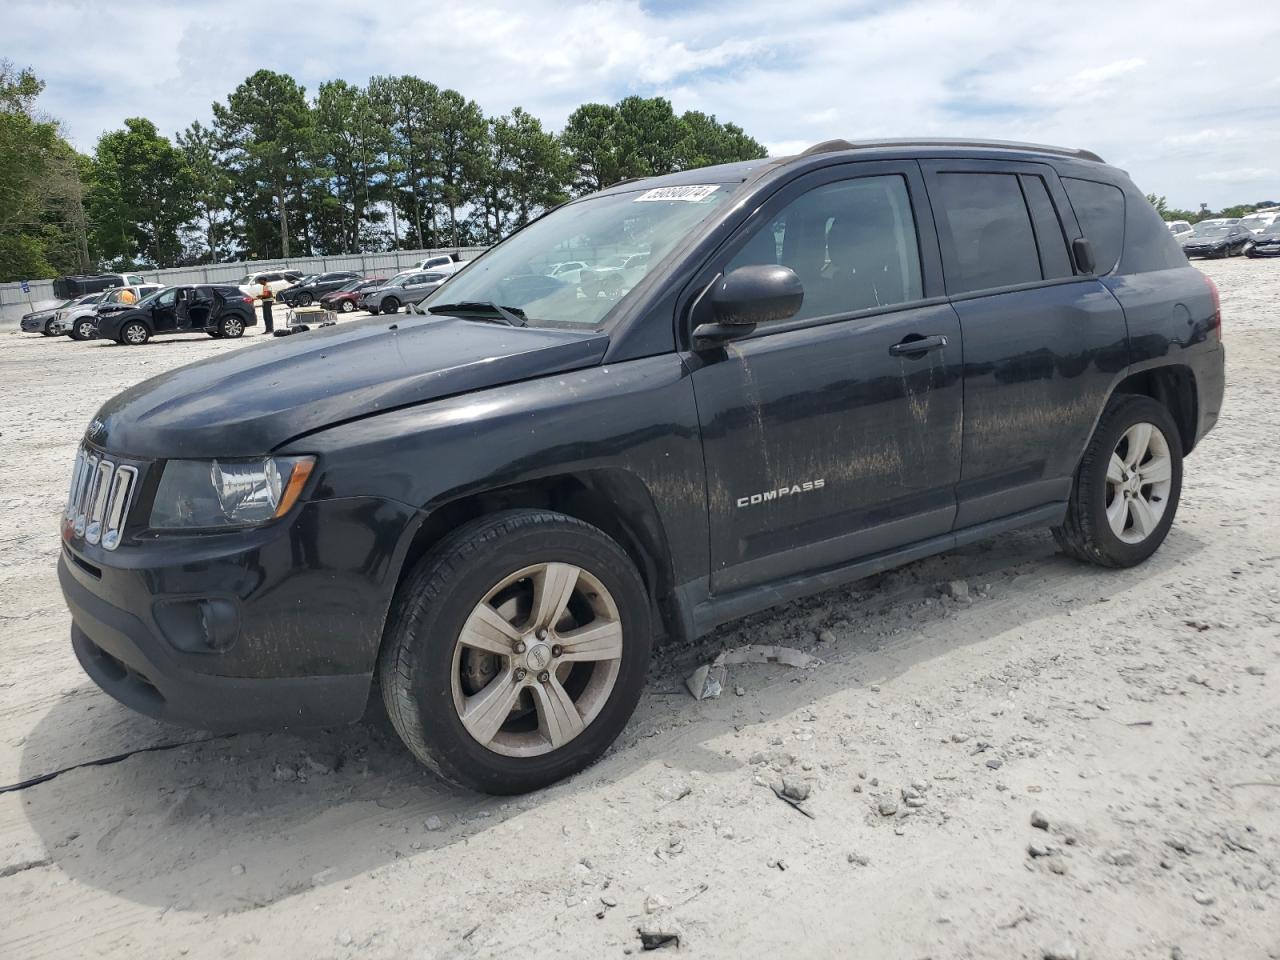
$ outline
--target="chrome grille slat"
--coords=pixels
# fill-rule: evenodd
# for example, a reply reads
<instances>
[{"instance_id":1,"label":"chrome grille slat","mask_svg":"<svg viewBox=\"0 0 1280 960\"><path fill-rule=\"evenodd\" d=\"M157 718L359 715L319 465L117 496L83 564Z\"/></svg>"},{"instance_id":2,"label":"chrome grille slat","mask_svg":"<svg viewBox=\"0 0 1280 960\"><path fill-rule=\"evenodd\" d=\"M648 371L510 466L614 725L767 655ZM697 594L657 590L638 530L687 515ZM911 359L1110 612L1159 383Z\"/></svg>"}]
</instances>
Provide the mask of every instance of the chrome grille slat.
<instances>
[{"instance_id":1,"label":"chrome grille slat","mask_svg":"<svg viewBox=\"0 0 1280 960\"><path fill-rule=\"evenodd\" d=\"M87 516L88 520L85 532L86 542L93 544L99 543L102 531L102 521L106 510L107 500L115 469L114 463L105 459L99 462L98 470L93 480L88 500Z\"/></svg>"},{"instance_id":2,"label":"chrome grille slat","mask_svg":"<svg viewBox=\"0 0 1280 960\"><path fill-rule=\"evenodd\" d=\"M84 444L78 449L73 467L71 484L64 516L65 536L81 538L88 544L100 544L105 550L115 550L120 544L137 484L138 467L119 464Z\"/></svg>"}]
</instances>

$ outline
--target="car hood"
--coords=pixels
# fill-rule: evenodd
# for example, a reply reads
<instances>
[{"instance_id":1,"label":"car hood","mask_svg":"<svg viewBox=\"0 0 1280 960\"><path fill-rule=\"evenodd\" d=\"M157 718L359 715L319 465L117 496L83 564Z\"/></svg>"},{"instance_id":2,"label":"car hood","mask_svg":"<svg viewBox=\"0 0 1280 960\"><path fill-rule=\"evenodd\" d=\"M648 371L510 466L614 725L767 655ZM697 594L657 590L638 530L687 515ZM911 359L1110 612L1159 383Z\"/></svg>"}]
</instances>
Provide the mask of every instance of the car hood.
<instances>
[{"instance_id":1,"label":"car hood","mask_svg":"<svg viewBox=\"0 0 1280 960\"><path fill-rule=\"evenodd\" d=\"M604 356L609 337L594 331L524 328L444 317L410 317L389 324L386 318L370 318L302 333L245 348L162 374L119 394L100 408L88 438L112 451L143 458L252 456L266 453L299 436L333 424L452 395L598 364Z\"/></svg>"}]
</instances>

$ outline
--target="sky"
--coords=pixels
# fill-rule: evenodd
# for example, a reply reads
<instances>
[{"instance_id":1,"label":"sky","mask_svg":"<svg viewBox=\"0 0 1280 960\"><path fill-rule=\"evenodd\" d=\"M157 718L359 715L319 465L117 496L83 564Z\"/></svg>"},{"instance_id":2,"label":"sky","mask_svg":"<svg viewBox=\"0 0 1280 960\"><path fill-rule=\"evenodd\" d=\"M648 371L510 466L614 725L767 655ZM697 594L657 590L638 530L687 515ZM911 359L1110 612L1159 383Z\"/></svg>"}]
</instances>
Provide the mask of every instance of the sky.
<instances>
[{"instance_id":1,"label":"sky","mask_svg":"<svg viewBox=\"0 0 1280 960\"><path fill-rule=\"evenodd\" d=\"M91 0L6 0L0 57L33 68L48 85L39 105L82 151L130 116L146 116L170 137L194 120L209 123L212 101L223 100L240 80L262 67L292 74L312 93L327 78L363 83L372 75L412 73L474 99L493 117L521 105L557 131L579 103L615 101L630 94L668 97L679 112L693 108L739 124L777 156L826 139L941 136L1011 139L1087 148L1128 171L1138 185L1183 209L1280 199L1280 0L1246 0L1242 3L1126 0L1056 2L927 0L675 2L671 0L455 0L451 2L297 2Z\"/></svg>"}]
</instances>

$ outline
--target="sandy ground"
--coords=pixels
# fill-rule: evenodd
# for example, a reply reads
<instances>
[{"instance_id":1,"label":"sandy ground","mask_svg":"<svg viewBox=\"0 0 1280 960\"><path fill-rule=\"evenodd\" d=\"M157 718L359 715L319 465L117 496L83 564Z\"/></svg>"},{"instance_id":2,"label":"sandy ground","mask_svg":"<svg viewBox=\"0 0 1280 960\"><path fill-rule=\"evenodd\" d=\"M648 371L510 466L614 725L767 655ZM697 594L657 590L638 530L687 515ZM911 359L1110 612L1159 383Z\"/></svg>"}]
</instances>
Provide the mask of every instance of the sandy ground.
<instances>
[{"instance_id":1,"label":"sandy ground","mask_svg":"<svg viewBox=\"0 0 1280 960\"><path fill-rule=\"evenodd\" d=\"M603 761L567 784L508 802L445 789L417 767L383 721L312 737L260 735L214 738L137 717L96 690L75 664L55 574L56 530L75 442L100 402L133 382L187 361L255 342L160 341L139 349L0 333L0 742L0 787L49 775L44 782L0 793L0 957L605 957L641 952L638 927L679 934L686 955L911 958L1280 958L1280 386L1280 263L1237 260L1202 265L1222 286L1230 393L1222 423L1189 461L1179 519L1162 551L1140 569L1108 573L1058 557L1048 531L1018 532L722 628L697 648L664 651L633 723ZM810 672L765 666L734 666L724 698L694 703L681 679L702 657L742 642L786 642L816 653L826 664ZM767 786L780 778L811 790L802 815ZM967 601L944 595L954 580L966 582Z\"/></svg>"}]
</instances>

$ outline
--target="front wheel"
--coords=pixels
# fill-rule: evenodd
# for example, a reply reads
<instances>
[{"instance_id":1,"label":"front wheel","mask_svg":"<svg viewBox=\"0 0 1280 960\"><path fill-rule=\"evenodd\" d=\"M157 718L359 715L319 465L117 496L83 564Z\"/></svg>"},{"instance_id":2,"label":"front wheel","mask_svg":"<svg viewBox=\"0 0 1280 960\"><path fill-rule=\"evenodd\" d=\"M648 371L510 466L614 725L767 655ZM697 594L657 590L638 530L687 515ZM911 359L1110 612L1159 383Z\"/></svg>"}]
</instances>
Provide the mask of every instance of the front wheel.
<instances>
[{"instance_id":1,"label":"front wheel","mask_svg":"<svg viewBox=\"0 0 1280 960\"><path fill-rule=\"evenodd\" d=\"M134 320L124 325L119 334L119 343L132 346L143 345L149 340L150 333L144 322Z\"/></svg>"},{"instance_id":2,"label":"front wheel","mask_svg":"<svg viewBox=\"0 0 1280 960\"><path fill-rule=\"evenodd\" d=\"M340 307L341 312L346 313L354 312L355 308L355 304L349 300L342 300Z\"/></svg>"},{"instance_id":3,"label":"front wheel","mask_svg":"<svg viewBox=\"0 0 1280 960\"><path fill-rule=\"evenodd\" d=\"M1062 551L1078 559L1109 567L1130 567L1147 559L1165 539L1176 514L1182 481L1183 451L1177 427L1166 406L1146 396L1122 395L1113 399L1104 413L1077 470L1064 523L1053 531Z\"/></svg>"},{"instance_id":4,"label":"front wheel","mask_svg":"<svg viewBox=\"0 0 1280 960\"><path fill-rule=\"evenodd\" d=\"M84 341L90 339L94 336L95 329L95 325L92 320L82 319L75 322L70 329L70 336L77 341Z\"/></svg>"},{"instance_id":5,"label":"front wheel","mask_svg":"<svg viewBox=\"0 0 1280 960\"><path fill-rule=\"evenodd\" d=\"M380 312L388 314L394 314L399 310L400 304L398 300L389 297L383 300L380 305Z\"/></svg>"},{"instance_id":6,"label":"front wheel","mask_svg":"<svg viewBox=\"0 0 1280 960\"><path fill-rule=\"evenodd\" d=\"M397 593L379 660L379 680L388 714L398 733L416 757L446 780L488 793L511 794L537 789L577 772L594 762L619 735L634 709L643 687L651 645L650 608L643 582L626 552L604 532L579 520L550 511L509 510L473 521L453 533L418 564Z\"/></svg>"},{"instance_id":7,"label":"front wheel","mask_svg":"<svg viewBox=\"0 0 1280 960\"><path fill-rule=\"evenodd\" d=\"M313 301L313 296L309 293L301 293L297 299L297 305L301 307L307 307L311 305Z\"/></svg>"}]
</instances>

